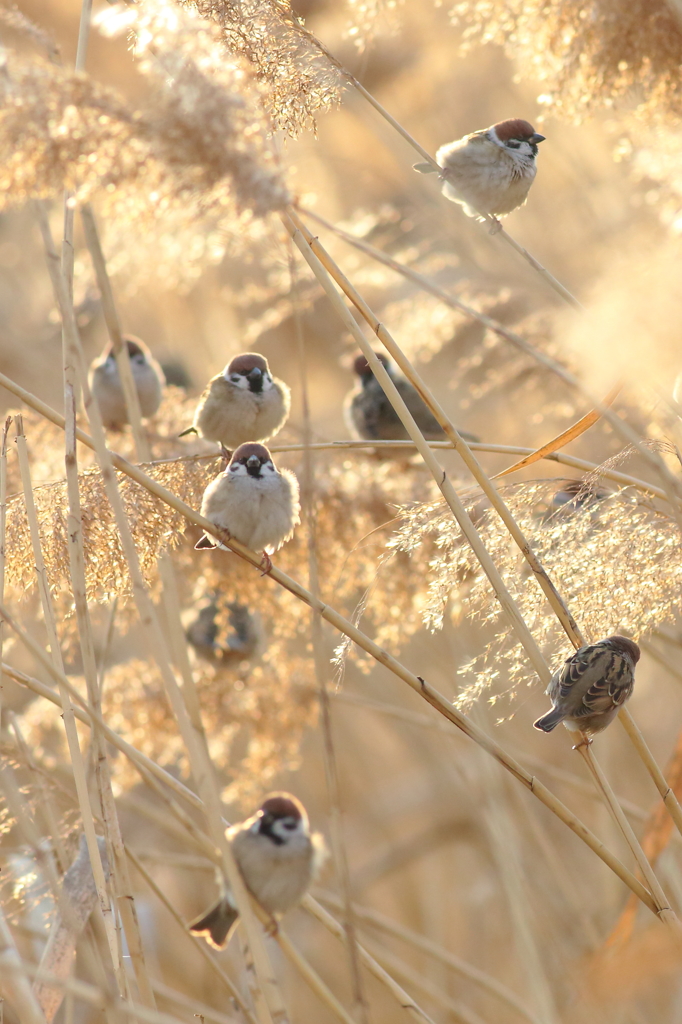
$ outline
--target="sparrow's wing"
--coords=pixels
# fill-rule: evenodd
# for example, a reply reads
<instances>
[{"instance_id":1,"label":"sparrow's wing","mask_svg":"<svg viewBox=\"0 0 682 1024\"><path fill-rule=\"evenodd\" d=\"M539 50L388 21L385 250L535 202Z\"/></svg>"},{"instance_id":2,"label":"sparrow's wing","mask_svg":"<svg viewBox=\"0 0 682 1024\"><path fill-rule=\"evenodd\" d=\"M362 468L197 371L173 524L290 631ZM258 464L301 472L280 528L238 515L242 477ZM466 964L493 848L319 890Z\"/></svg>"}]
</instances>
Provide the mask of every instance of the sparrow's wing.
<instances>
[{"instance_id":1,"label":"sparrow's wing","mask_svg":"<svg viewBox=\"0 0 682 1024\"><path fill-rule=\"evenodd\" d=\"M428 439L444 439L444 433L438 422L428 408L415 388L409 381L397 378L394 382L396 387L424 436Z\"/></svg>"},{"instance_id":2,"label":"sparrow's wing","mask_svg":"<svg viewBox=\"0 0 682 1024\"><path fill-rule=\"evenodd\" d=\"M575 713L575 717L589 716L595 714L602 714L622 705L631 695L634 683L634 678L630 661L620 654L613 651L606 651L603 656L604 665L599 679L589 687L583 696L581 706Z\"/></svg>"},{"instance_id":3,"label":"sparrow's wing","mask_svg":"<svg viewBox=\"0 0 682 1024\"><path fill-rule=\"evenodd\" d=\"M605 713L624 703L631 694L633 686L633 674L629 661L617 652L600 644L594 644L583 649L568 659L557 675L554 701L570 705L570 714L575 718Z\"/></svg>"}]
</instances>

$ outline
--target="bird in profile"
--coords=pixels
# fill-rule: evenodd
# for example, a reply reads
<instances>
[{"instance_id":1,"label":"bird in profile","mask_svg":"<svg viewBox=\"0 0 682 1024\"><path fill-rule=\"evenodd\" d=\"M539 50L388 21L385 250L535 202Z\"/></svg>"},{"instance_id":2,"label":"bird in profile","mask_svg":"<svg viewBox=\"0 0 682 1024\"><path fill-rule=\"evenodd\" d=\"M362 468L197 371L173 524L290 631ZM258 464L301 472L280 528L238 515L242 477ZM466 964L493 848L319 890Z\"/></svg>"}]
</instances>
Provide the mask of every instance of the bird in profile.
<instances>
[{"instance_id":1,"label":"bird in profile","mask_svg":"<svg viewBox=\"0 0 682 1024\"><path fill-rule=\"evenodd\" d=\"M104 426L112 430L121 430L129 421L124 395L113 345L109 344L100 356L92 362L89 372L89 384L91 392L98 405ZM127 349L142 416L146 418L153 416L160 406L165 379L160 366L153 358L147 346L140 339L126 334L123 339Z\"/></svg>"},{"instance_id":2,"label":"bird in profile","mask_svg":"<svg viewBox=\"0 0 682 1024\"><path fill-rule=\"evenodd\" d=\"M349 428L359 437L366 440L409 440L409 434L372 371L365 356L360 354L354 360L354 371L358 378L357 386L346 396L344 411ZM416 389L403 375L396 371L383 353L375 353L389 375L426 440L447 440L446 434L426 405ZM461 436L469 441L478 441L477 437L465 431L460 431Z\"/></svg>"},{"instance_id":3,"label":"bird in profile","mask_svg":"<svg viewBox=\"0 0 682 1024\"><path fill-rule=\"evenodd\" d=\"M546 691L554 707L534 723L534 728L550 733L561 721L570 731L583 733L585 739L605 729L633 692L635 667L640 657L640 649L635 641L620 635L613 635L603 640L583 647L567 658L563 665L554 673Z\"/></svg>"},{"instance_id":4,"label":"bird in profile","mask_svg":"<svg viewBox=\"0 0 682 1024\"><path fill-rule=\"evenodd\" d=\"M231 451L246 442L262 442L269 439L281 429L289 415L290 405L290 390L284 382L272 376L266 358L260 354L248 352L238 355L218 374L210 380L199 399L192 425L180 433L180 437L195 433L208 440L217 442Z\"/></svg>"},{"instance_id":5,"label":"bird in profile","mask_svg":"<svg viewBox=\"0 0 682 1024\"><path fill-rule=\"evenodd\" d=\"M239 446L234 452L226 469L207 486L202 499L201 514L232 537L251 549L264 551L265 564L271 568L269 554L277 550L292 536L295 527L300 521L299 487L296 476L287 469L278 470L273 463L269 450L261 444L247 443ZM219 546L213 538L206 535L194 546L201 549Z\"/></svg>"},{"instance_id":6,"label":"bird in profile","mask_svg":"<svg viewBox=\"0 0 682 1024\"><path fill-rule=\"evenodd\" d=\"M317 833L311 833L307 814L301 802L289 793L279 792L269 795L255 814L241 823L227 829L226 836L246 886L264 910L271 915L282 914L301 901L325 859L326 850L323 838ZM225 891L208 910L189 925L190 932L203 936L212 947L220 949L227 945L238 922L238 912L230 893Z\"/></svg>"},{"instance_id":7,"label":"bird in profile","mask_svg":"<svg viewBox=\"0 0 682 1024\"><path fill-rule=\"evenodd\" d=\"M546 138L537 133L528 121L513 117L439 147L436 156L443 193L450 200L459 204L468 216L483 220L489 217L496 219L512 212L524 204L536 175L536 158L539 144ZM421 173L438 173L430 163L418 163L413 168Z\"/></svg>"}]
</instances>

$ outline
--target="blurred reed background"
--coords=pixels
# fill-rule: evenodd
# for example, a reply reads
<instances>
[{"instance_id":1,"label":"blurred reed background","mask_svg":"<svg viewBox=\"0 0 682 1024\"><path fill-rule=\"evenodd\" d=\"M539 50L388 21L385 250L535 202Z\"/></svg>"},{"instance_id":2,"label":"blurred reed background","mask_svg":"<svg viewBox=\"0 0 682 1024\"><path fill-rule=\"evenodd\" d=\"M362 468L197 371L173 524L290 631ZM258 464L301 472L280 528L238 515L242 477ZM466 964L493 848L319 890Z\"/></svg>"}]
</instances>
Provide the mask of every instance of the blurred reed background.
<instances>
[{"instance_id":1,"label":"blurred reed background","mask_svg":"<svg viewBox=\"0 0 682 1024\"><path fill-rule=\"evenodd\" d=\"M0 403L8 418L0 463L2 627L0 994L6 1024L150 1022L463 1022L467 1024L682 1024L680 969L682 736L680 407L672 395L682 361L679 337L682 188L679 133L682 8L678 0L463 0L452 8L422 0L195 0L143 0L131 7L66 0L23 0L1 8L0 141ZM266 577L240 552L195 552L202 490L222 466L211 443L181 439L206 380L242 350L261 351L294 392L291 419L270 446L303 484L304 520ZM184 927L216 894L220 821L245 818L272 788L295 792L334 850L309 902L285 916L282 938L262 938L216 955ZM342 411L360 335L382 348L357 301L350 322L325 294L306 227L350 281L456 425L481 437L472 456L436 447L430 471L422 451L331 446L350 435ZM526 117L545 137L529 202L504 227L584 305L576 310L514 249L443 199L434 181L411 171L418 152L369 99L373 97L430 154L445 142L508 117ZM145 474L101 473L107 454L79 403L78 425L100 445L97 454L49 420L35 397L71 421L64 388L81 389L77 335L87 365L109 342L98 277L84 234L80 209L94 211L121 326L148 344L169 381L159 412L141 428L107 433L107 445ZM575 647L622 631L643 647L630 709L581 758L566 731L534 732L548 676ZM554 452L492 485L490 478L570 428L621 381L612 405ZM544 593L509 528L529 541L561 598ZM481 538L474 552L454 514L461 500ZM325 618L312 611L290 579L326 603ZM105 913L87 879L86 834ZM564 503L566 480L585 480L579 499ZM67 302L73 212L73 318ZM63 261L44 258L50 232ZM320 904L347 929L336 935ZM497 488L507 521L491 507Z\"/></svg>"}]
</instances>

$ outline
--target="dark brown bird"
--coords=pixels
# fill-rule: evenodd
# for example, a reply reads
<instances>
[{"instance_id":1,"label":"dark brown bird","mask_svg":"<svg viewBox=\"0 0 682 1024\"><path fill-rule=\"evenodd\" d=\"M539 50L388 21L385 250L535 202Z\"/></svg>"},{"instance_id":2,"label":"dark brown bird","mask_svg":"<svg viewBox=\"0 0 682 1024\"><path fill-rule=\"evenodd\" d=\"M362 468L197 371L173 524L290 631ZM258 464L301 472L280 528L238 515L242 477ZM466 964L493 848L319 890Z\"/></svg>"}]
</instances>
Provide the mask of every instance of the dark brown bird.
<instances>
[{"instance_id":1,"label":"dark brown bird","mask_svg":"<svg viewBox=\"0 0 682 1024\"><path fill-rule=\"evenodd\" d=\"M358 355L354 362L354 370L360 382L347 396L344 409L349 428L364 440L409 440L409 435L363 355ZM426 440L446 440L445 433L413 385L402 375L394 369L388 359L381 353L375 353L384 366ZM477 441L477 437L465 431L460 431L462 437L469 441Z\"/></svg>"},{"instance_id":2,"label":"dark brown bird","mask_svg":"<svg viewBox=\"0 0 682 1024\"><path fill-rule=\"evenodd\" d=\"M568 658L552 677L546 692L552 701L554 708L534 723L535 728L549 733L562 721L566 728L589 736L606 728L633 692L635 667L640 657L640 648L634 640L618 635L613 635L599 642L582 647Z\"/></svg>"}]
</instances>

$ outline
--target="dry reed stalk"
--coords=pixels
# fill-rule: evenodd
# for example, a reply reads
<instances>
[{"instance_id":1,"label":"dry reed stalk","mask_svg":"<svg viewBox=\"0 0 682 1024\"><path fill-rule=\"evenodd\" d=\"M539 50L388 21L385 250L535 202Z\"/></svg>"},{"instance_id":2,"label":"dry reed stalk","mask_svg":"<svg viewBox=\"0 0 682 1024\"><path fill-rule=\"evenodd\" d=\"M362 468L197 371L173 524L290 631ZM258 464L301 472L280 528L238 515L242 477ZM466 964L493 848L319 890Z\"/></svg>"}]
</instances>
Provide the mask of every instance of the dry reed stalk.
<instances>
[{"instance_id":1,"label":"dry reed stalk","mask_svg":"<svg viewBox=\"0 0 682 1024\"><path fill-rule=\"evenodd\" d=\"M547 599L570 639L578 646L582 645L578 627L553 584L494 485L430 391L423 382L392 337L336 264L312 235L297 215L292 213L291 220L296 229L302 234L312 253L357 309L426 403L449 439L455 444L457 452L483 491L487 496L528 563ZM550 675L537 647L516 606L515 613L511 621L542 683L548 682ZM378 379L399 416L401 411L394 401L395 396L404 405L385 368L381 367L382 376ZM311 267L330 298L339 314L345 309L334 288L328 288L312 262ZM372 351L373 364L369 358L370 347L358 327L354 333L373 370L381 364ZM432 467L438 465L434 458L428 465L438 483L438 474ZM501 593L481 563L496 591L503 608ZM385 380L391 384L392 392L386 391ZM513 603L512 595L507 591L506 600ZM430 451L421 437L425 451L430 455ZM444 496L452 508L445 490L441 487ZM343 318L355 323L349 315Z\"/></svg>"},{"instance_id":2,"label":"dry reed stalk","mask_svg":"<svg viewBox=\"0 0 682 1024\"><path fill-rule=\"evenodd\" d=\"M43 773L38 768L32 753L23 736L16 716L13 711L8 713L8 721L11 728L14 733L20 758L26 765L34 780L37 797L37 805L45 823L59 871L63 874L68 868L67 854L60 834L57 818L55 814L53 803L48 794Z\"/></svg>"},{"instance_id":3,"label":"dry reed stalk","mask_svg":"<svg viewBox=\"0 0 682 1024\"><path fill-rule=\"evenodd\" d=\"M453 296L434 281L410 267L336 225L312 210L298 205L297 209L307 217L316 221L352 246L416 284L423 290L437 298L447 306L482 324L486 328L509 342L541 365L555 374L563 381L578 390L582 390L582 385L569 371L554 359L538 349L520 335L506 327L498 321L482 313Z\"/></svg>"},{"instance_id":4,"label":"dry reed stalk","mask_svg":"<svg viewBox=\"0 0 682 1024\"><path fill-rule=\"evenodd\" d=\"M203 940L189 932L185 920L145 868L141 861L130 849L126 847L127 856L145 882L178 924L186 937L200 953L225 986L246 1020L247 1024L256 1024L256 1020L232 980L222 968L210 951Z\"/></svg>"},{"instance_id":5,"label":"dry reed stalk","mask_svg":"<svg viewBox=\"0 0 682 1024\"><path fill-rule=\"evenodd\" d=\"M103 916L111 959L120 992L125 992L125 976L121 960L116 924L97 842L85 768L76 728L74 714L67 687L60 683L62 713L81 814L100 906ZM23 421L20 415L15 418L18 455L28 521L45 624L47 630L51 653L50 663L61 679L65 679L54 615L54 611L43 558L38 524L33 496L26 441L23 431Z\"/></svg>"},{"instance_id":6,"label":"dry reed stalk","mask_svg":"<svg viewBox=\"0 0 682 1024\"><path fill-rule=\"evenodd\" d=\"M313 252L314 239L293 213L282 216L285 226L318 280L343 324L357 342L371 369L427 466L494 590L503 612L515 632L540 680L546 685L550 678L550 672L534 639L498 570L482 542L479 534L445 471L434 456L391 378L345 305L332 279L331 272L318 256L322 248L316 244ZM447 434L455 442L458 452L465 443L454 429ZM387 347L392 356L398 346ZM401 357L401 370L406 361ZM410 377L414 384L415 374Z\"/></svg>"},{"instance_id":7,"label":"dry reed stalk","mask_svg":"<svg viewBox=\"0 0 682 1024\"><path fill-rule=\"evenodd\" d=\"M682 809L679 804L675 790L670 784L661 770L627 708L623 706L618 715L619 720L646 767L660 794L666 809L679 832L682 836Z\"/></svg>"},{"instance_id":8,"label":"dry reed stalk","mask_svg":"<svg viewBox=\"0 0 682 1024\"><path fill-rule=\"evenodd\" d=\"M64 991L41 981L40 971L62 978L69 978L75 961L78 940L97 904L97 893L95 888L86 844L82 835L78 855L65 874L61 888L59 901L41 957L38 976L34 984L34 991L49 1024L54 1020L63 998ZM101 854L106 855L105 840L101 839Z\"/></svg>"},{"instance_id":9,"label":"dry reed stalk","mask_svg":"<svg viewBox=\"0 0 682 1024\"><path fill-rule=\"evenodd\" d=\"M0 444L0 602L4 602L6 553L5 546L6 539L7 487L7 438L12 418L7 416L2 432ZM1 664L3 647L5 636L4 623L0 623L0 718L3 710L3 678Z\"/></svg>"},{"instance_id":10,"label":"dry reed stalk","mask_svg":"<svg viewBox=\"0 0 682 1024\"><path fill-rule=\"evenodd\" d=\"M590 745L582 744L577 747L596 783L605 796L605 800L617 824L628 844L650 891L658 907L657 914L662 921L680 931L682 927L667 898L646 856L639 843L593 753Z\"/></svg>"},{"instance_id":11,"label":"dry reed stalk","mask_svg":"<svg viewBox=\"0 0 682 1024\"><path fill-rule=\"evenodd\" d=\"M294 966L313 992L317 995L321 1002L344 1024L355 1024L355 1018L351 1016L309 963L296 948L286 934L280 928L276 936L279 947L287 958Z\"/></svg>"},{"instance_id":12,"label":"dry reed stalk","mask_svg":"<svg viewBox=\"0 0 682 1024\"><path fill-rule=\"evenodd\" d=\"M600 476L628 486L632 486L643 492L667 501L667 496L665 491L648 482L615 470L606 465L599 464L571 456L559 451L543 454L543 460L554 462L575 468L587 473L594 473ZM382 441L362 441L349 439L314 443L309 446L311 451L355 449L415 449L415 444L410 440ZM466 442L470 450L499 454L522 455L532 455L536 449L482 442ZM154 466L176 463L207 461L215 456L180 456L170 459L157 459L150 464ZM294 443L289 444L269 445L271 453L303 451L305 446ZM456 450L456 445L450 441L428 441L428 446L433 449Z\"/></svg>"},{"instance_id":13,"label":"dry reed stalk","mask_svg":"<svg viewBox=\"0 0 682 1024\"><path fill-rule=\"evenodd\" d=\"M155 980L153 984L155 994L166 1000L175 1004L183 1009L192 1013L192 1017L201 1024L205 1021L210 1021L214 1024L241 1024L236 1018L227 1016L195 999L178 992L162 982Z\"/></svg>"},{"instance_id":14,"label":"dry reed stalk","mask_svg":"<svg viewBox=\"0 0 682 1024\"><path fill-rule=\"evenodd\" d=\"M447 492L446 473L439 483L438 466L386 370L377 358L347 310L327 275L333 278L362 316L424 400L500 517L529 565L558 620L576 649L585 645L585 639L570 611L495 487L443 410L388 332L340 269L306 227L294 211L282 216L286 226L345 325L356 339L384 391L427 464L495 590L498 598L543 684L549 681L550 673L516 605L482 544L475 548ZM682 820L682 813L674 794L670 794L660 769L653 759L629 711L621 709L629 736L662 795L667 797L667 806L675 807L675 820ZM671 505L680 519L674 497L668 490L664 476L663 483ZM487 563L494 571L492 577L481 558L478 550L484 551ZM599 401L595 408L609 409ZM306 249L299 237L308 244ZM503 589L499 589L495 577Z\"/></svg>"},{"instance_id":15,"label":"dry reed stalk","mask_svg":"<svg viewBox=\"0 0 682 1024\"><path fill-rule=\"evenodd\" d=\"M347 620L328 605L315 599L313 595L274 566L268 575L295 596L316 610L337 629L377 661L405 682L445 717L490 753L581 838L655 913L655 904L650 894L623 864L538 780L527 772L494 741L480 730L422 678L411 672ZM112 452L112 462L120 469L204 531L222 541L233 551L257 569L261 569L261 560L259 556L233 539L226 537L210 522L136 467ZM24 391L22 399L42 413L45 409L56 416L48 406ZM6 618L16 633L22 633L5 608L0 608L0 614ZM92 445L92 440L82 433L80 440ZM48 671L54 672L54 666L48 663ZM31 639L25 636L24 643L31 644ZM154 764L155 775L161 770Z\"/></svg>"},{"instance_id":16,"label":"dry reed stalk","mask_svg":"<svg viewBox=\"0 0 682 1024\"><path fill-rule=\"evenodd\" d=\"M428 980L427 976L413 967L400 957L374 942L369 942L368 950L379 965L404 981L411 987L419 991L431 1002L447 1011L450 1018L458 1024L487 1024L482 1017L459 1001L453 999L432 981Z\"/></svg>"},{"instance_id":17,"label":"dry reed stalk","mask_svg":"<svg viewBox=\"0 0 682 1024\"><path fill-rule=\"evenodd\" d=\"M540 949L538 931L529 899L528 879L524 870L517 829L509 813L504 785L506 779L500 778L494 765L478 752L473 764L478 763L478 798L493 861L497 869L496 873L507 904L517 955L518 969L524 972L526 985L535 1014L548 1024L559 1024L559 1015Z\"/></svg>"},{"instance_id":18,"label":"dry reed stalk","mask_svg":"<svg viewBox=\"0 0 682 1024\"><path fill-rule=\"evenodd\" d=\"M430 1016L414 1001L379 963L364 949L362 945L358 944L358 951L361 959L366 968L381 982L386 986L402 1008L419 1024L434 1024ZM345 932L341 924L334 919L318 902L308 895L303 899L302 906L342 942L346 941Z\"/></svg>"},{"instance_id":19,"label":"dry reed stalk","mask_svg":"<svg viewBox=\"0 0 682 1024\"><path fill-rule=\"evenodd\" d=\"M330 699L327 683L329 661L325 654L321 619L311 608L311 636L322 731L325 773L330 809L330 825L333 859L344 900L343 922L346 932L354 1010L361 1024L368 1023L368 1006L364 990L358 956L349 865L344 835L337 761L332 728ZM298 296L298 285L293 247L289 241L288 256L292 306L299 362L303 424L303 485L301 491L301 503L303 524L307 532L308 562L308 587L318 601L320 592L315 517L315 468L311 449L312 435L308 386L306 342L303 333Z\"/></svg>"},{"instance_id":20,"label":"dry reed stalk","mask_svg":"<svg viewBox=\"0 0 682 1024\"><path fill-rule=\"evenodd\" d=\"M93 432L93 441L105 488L114 515L131 578L133 593L150 651L160 671L166 692L180 729L203 802L211 836L222 856L225 873L231 884L253 955L258 976L257 1009L263 1024L278 1024L287 1020L287 1015L251 905L221 824L221 807L213 766L209 757L198 705L190 701L186 703L172 667L154 605L141 571L138 554L132 536L107 447L100 414L90 392L80 338L72 304L67 294L66 283L54 259L55 252L48 223L42 216L40 223L55 295L64 329L69 337L69 344L76 358L78 374L84 397L84 404Z\"/></svg>"},{"instance_id":21,"label":"dry reed stalk","mask_svg":"<svg viewBox=\"0 0 682 1024\"><path fill-rule=\"evenodd\" d=\"M423 952L500 1000L531 1024L541 1024L540 1018L531 1013L522 1000L509 988L490 975L471 965L441 946L378 912L355 904L354 910L358 920L384 933L400 939L409 945ZM318 893L317 897L322 903L338 910L342 908L339 898L328 892Z\"/></svg>"},{"instance_id":22,"label":"dry reed stalk","mask_svg":"<svg viewBox=\"0 0 682 1024\"><path fill-rule=\"evenodd\" d=\"M64 361L65 457L68 502L67 539L72 586L84 672L90 703L97 714L101 715L101 696L87 596L81 508L79 488L76 437L76 405L78 352L69 331L63 330ZM147 1006L155 1009L155 999L147 971L134 898L123 849L123 842L112 787L107 744L100 730L94 729L93 736L95 774L110 865L114 898L124 930L141 1000ZM73 224L71 220L65 233L64 254L72 252ZM129 362L127 371L132 379ZM83 19L87 13L83 6Z\"/></svg>"},{"instance_id":23,"label":"dry reed stalk","mask_svg":"<svg viewBox=\"0 0 682 1024\"><path fill-rule=\"evenodd\" d=\"M33 992L24 968L24 963L20 957L13 940L12 935L3 912L0 907L0 992L15 1009L21 1024L46 1024L45 1017Z\"/></svg>"}]
</instances>

